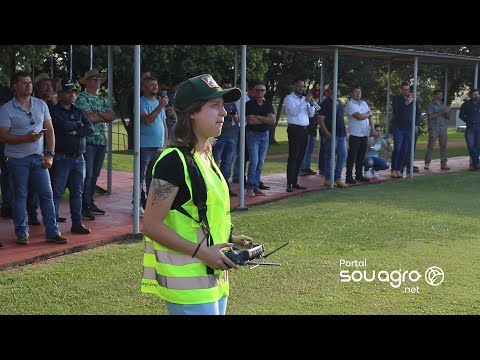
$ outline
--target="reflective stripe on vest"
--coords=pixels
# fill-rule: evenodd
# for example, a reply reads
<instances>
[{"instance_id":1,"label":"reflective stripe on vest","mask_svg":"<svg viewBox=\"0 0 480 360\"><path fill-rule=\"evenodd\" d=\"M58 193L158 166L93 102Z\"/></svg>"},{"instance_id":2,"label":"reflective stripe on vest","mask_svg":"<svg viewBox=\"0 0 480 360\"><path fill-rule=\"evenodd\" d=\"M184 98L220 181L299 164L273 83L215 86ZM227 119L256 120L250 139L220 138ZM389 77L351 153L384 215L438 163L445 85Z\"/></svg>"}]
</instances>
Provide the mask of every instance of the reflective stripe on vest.
<instances>
[{"instance_id":1,"label":"reflective stripe on vest","mask_svg":"<svg viewBox=\"0 0 480 360\"><path fill-rule=\"evenodd\" d=\"M213 275L206 275L206 265L198 259L165 247L159 243L145 236L145 249L143 263L143 275L141 291L147 293L152 293L167 301L180 304L198 304L216 301L224 296L228 296L229 291L227 271L215 270ZM220 177L207 164L199 154L195 153L194 158L204 179L207 190L207 215L211 231L215 244L228 242L231 222L228 187L216 164L212 164ZM198 244L204 236L203 231L194 220L175 210L169 210L163 222L184 239ZM190 198L192 193L191 181L185 159L181 150L174 148L168 148L162 152L157 162L172 151L176 151L182 162L184 169L185 181L190 192ZM191 199L181 206L196 219L198 219L198 210ZM206 242L201 245L206 247Z\"/></svg>"},{"instance_id":2,"label":"reflective stripe on vest","mask_svg":"<svg viewBox=\"0 0 480 360\"><path fill-rule=\"evenodd\" d=\"M159 286L170 289L182 290L205 289L211 288L219 286L220 274L207 275L203 276L185 277L170 277L164 276L157 274L155 269L153 268L144 267L143 272L143 279L148 280L155 280ZM222 281L228 281L228 273L224 270L222 277Z\"/></svg>"},{"instance_id":3,"label":"reflective stripe on vest","mask_svg":"<svg viewBox=\"0 0 480 360\"><path fill-rule=\"evenodd\" d=\"M202 262L197 258L193 258L189 255L183 254L174 254L167 251L157 250L154 249L154 243L149 241L145 242L145 254L154 254L156 261L161 263L173 265L181 266L189 264Z\"/></svg>"}]
</instances>

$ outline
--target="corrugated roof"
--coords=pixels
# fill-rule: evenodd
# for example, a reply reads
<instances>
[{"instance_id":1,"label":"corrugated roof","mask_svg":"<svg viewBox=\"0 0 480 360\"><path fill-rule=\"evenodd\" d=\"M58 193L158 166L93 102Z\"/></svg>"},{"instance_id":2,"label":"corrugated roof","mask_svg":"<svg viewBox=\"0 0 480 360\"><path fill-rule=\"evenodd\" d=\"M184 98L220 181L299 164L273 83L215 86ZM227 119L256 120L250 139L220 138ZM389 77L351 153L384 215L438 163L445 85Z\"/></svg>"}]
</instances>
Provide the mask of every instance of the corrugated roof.
<instances>
[{"instance_id":1,"label":"corrugated roof","mask_svg":"<svg viewBox=\"0 0 480 360\"><path fill-rule=\"evenodd\" d=\"M435 52L421 51L410 49L403 49L383 47L367 45L247 45L247 47L284 49L285 50L314 52L323 55L331 56L334 52L334 48L339 48L339 56L347 56L366 57L388 61L401 62L413 62L413 57L418 56L420 62L436 63L441 64L461 64L466 65L473 64L480 61L480 57L456 54Z\"/></svg>"}]
</instances>

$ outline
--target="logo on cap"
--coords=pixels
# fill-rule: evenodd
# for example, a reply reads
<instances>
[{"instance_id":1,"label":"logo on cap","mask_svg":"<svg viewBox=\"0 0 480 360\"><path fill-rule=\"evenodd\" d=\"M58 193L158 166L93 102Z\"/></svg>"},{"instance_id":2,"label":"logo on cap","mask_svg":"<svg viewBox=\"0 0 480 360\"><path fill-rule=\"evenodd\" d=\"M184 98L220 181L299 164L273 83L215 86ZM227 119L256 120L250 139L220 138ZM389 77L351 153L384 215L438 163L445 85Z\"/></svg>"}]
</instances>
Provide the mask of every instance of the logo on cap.
<instances>
[{"instance_id":1,"label":"logo on cap","mask_svg":"<svg viewBox=\"0 0 480 360\"><path fill-rule=\"evenodd\" d=\"M219 86L216 82L211 75L208 75L201 78L210 88L218 88Z\"/></svg>"}]
</instances>

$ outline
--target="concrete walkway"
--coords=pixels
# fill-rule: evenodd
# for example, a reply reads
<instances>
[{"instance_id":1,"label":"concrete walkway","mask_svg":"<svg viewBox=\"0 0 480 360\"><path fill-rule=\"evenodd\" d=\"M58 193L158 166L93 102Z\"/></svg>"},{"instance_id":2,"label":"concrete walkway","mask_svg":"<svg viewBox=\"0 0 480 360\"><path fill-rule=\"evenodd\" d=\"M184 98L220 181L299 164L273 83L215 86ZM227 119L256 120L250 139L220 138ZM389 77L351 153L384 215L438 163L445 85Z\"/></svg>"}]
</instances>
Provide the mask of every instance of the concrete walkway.
<instances>
[{"instance_id":1,"label":"concrete walkway","mask_svg":"<svg viewBox=\"0 0 480 360\"><path fill-rule=\"evenodd\" d=\"M5 245L0 250L0 269L22 265L57 256L113 242L120 241L133 231L132 203L132 192L133 174L124 172L113 172L113 190L111 195L103 195L97 196L95 201L98 206L106 211L106 215L98 215L94 221L84 220L84 225L92 229L92 233L87 235L72 234L70 230L71 224L70 218L66 223L59 224L62 234L69 238L69 243L62 245L52 244L45 241L44 225L30 226L30 245L19 245L15 243L16 237L14 231L13 223L11 219L0 218L0 241ZM299 177L299 183L307 187L307 190L295 190L290 193L286 193L286 173L263 175L261 180L272 189L265 191L266 196L245 197L245 204L247 208L253 206L275 201L308 192L324 190L324 179L322 175ZM415 161L415 165L421 169L415 176L426 176L448 172L467 171L469 163L469 157L460 157L450 158L448 164L452 169L448 171L440 170L440 160L433 160L429 170L423 170L423 161ZM402 181L389 178L390 170L380 172L381 177L366 184L361 183L352 186L363 186L385 181ZM69 218L69 205L65 202L60 205L60 214ZM102 171L98 183L99 187L106 188L106 171ZM238 208L239 197L231 197L231 203L232 209ZM232 189L238 193L238 184L233 184ZM336 189L333 191L348 191L348 189Z\"/></svg>"}]
</instances>

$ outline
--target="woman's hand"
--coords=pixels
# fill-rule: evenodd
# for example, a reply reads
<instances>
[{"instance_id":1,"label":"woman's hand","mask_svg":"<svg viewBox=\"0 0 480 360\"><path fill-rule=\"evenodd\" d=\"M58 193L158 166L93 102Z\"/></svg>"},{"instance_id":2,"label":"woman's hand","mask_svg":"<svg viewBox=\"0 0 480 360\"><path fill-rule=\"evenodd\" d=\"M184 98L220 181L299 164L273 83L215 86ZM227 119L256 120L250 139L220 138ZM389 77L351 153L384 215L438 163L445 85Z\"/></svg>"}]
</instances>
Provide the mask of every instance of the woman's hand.
<instances>
[{"instance_id":1,"label":"woman's hand","mask_svg":"<svg viewBox=\"0 0 480 360\"><path fill-rule=\"evenodd\" d=\"M233 268L237 269L240 267L232 262L229 258L225 256L222 250L224 248L229 247L231 248L233 244L231 243L224 243L215 245L211 246L201 246L197 253L196 257L213 269L226 270Z\"/></svg>"}]
</instances>

